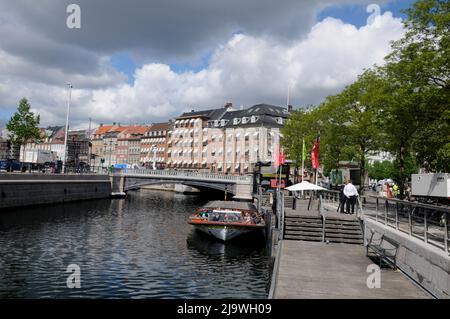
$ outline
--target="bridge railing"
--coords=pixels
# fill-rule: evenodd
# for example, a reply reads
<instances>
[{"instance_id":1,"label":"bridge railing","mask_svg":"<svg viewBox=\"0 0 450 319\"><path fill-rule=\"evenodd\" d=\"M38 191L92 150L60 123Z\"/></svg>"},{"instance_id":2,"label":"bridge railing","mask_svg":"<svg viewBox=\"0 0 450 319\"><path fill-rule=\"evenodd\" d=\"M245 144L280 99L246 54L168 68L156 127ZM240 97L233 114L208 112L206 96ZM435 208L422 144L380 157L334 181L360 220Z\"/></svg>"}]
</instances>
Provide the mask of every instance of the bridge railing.
<instances>
[{"instance_id":1,"label":"bridge railing","mask_svg":"<svg viewBox=\"0 0 450 319\"><path fill-rule=\"evenodd\" d=\"M124 176L130 176L134 175L162 177L188 178L202 179L209 180L221 180L237 182L241 182L252 183L252 175L239 175L217 174L200 172L194 171L172 170L162 170L140 169L125 169L116 172Z\"/></svg>"}]
</instances>

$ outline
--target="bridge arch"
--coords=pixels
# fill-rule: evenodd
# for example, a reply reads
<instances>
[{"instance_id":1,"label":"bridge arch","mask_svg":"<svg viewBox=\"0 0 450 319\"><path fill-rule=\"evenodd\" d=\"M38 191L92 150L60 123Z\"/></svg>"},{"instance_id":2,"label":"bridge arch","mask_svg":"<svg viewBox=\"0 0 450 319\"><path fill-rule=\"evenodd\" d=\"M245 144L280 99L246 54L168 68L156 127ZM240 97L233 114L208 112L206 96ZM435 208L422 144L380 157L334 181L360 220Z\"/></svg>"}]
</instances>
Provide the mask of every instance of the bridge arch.
<instances>
[{"instance_id":1,"label":"bridge arch","mask_svg":"<svg viewBox=\"0 0 450 319\"><path fill-rule=\"evenodd\" d=\"M232 195L236 195L236 185L231 183L214 183L197 181L187 180L184 181L180 180L160 180L152 179L132 178L128 177L125 182L124 191L138 189L144 186L152 185L173 184L179 184L196 188L200 190L211 190L225 192L225 190Z\"/></svg>"}]
</instances>

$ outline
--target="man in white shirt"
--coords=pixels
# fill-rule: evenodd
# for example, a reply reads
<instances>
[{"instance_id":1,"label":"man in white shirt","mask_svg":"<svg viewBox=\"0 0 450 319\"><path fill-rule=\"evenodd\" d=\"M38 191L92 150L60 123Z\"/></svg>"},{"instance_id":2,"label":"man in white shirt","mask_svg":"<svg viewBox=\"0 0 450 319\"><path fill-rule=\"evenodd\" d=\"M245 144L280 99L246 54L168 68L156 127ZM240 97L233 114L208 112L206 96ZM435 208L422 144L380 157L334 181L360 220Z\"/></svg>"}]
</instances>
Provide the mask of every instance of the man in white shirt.
<instances>
[{"instance_id":1,"label":"man in white shirt","mask_svg":"<svg viewBox=\"0 0 450 319\"><path fill-rule=\"evenodd\" d=\"M343 193L344 191L344 195L347 199L346 202L346 213L350 215L350 205L351 207L351 214L355 213L354 212L354 209L358 194L358 192L355 186L353 185L351 180L350 179L344 188Z\"/></svg>"}]
</instances>

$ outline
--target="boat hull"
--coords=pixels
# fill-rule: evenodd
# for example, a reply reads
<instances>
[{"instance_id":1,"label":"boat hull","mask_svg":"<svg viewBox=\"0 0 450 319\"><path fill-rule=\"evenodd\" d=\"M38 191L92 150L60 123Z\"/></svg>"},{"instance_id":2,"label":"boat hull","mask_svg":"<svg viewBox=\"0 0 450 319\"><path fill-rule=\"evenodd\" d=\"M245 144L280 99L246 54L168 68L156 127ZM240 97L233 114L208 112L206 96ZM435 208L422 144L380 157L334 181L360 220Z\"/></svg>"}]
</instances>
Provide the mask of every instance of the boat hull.
<instances>
[{"instance_id":1,"label":"boat hull","mask_svg":"<svg viewBox=\"0 0 450 319\"><path fill-rule=\"evenodd\" d=\"M259 232L263 231L263 228L249 227L236 226L224 225L201 225L198 224L194 225L197 230L201 232L214 237L222 241L227 241L242 235L247 234L253 232Z\"/></svg>"}]
</instances>

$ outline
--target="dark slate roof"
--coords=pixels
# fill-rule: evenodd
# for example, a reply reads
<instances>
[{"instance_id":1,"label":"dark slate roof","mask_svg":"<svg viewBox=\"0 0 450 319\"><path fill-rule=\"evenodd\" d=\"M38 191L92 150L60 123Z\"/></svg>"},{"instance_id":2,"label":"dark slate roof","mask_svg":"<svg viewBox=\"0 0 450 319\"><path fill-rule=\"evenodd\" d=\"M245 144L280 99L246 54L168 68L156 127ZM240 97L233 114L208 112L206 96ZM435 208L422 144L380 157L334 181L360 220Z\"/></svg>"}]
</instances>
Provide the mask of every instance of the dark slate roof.
<instances>
[{"instance_id":1,"label":"dark slate roof","mask_svg":"<svg viewBox=\"0 0 450 319\"><path fill-rule=\"evenodd\" d=\"M238 127L252 127L256 126L275 127L279 127L283 126L279 124L276 119L280 117L285 119L288 118L289 114L285 108L277 106L265 104L259 104L251 107L247 109L236 111L227 112L222 118L228 120L228 123L224 126L225 128ZM233 125L233 119L238 118L242 119L244 117L250 118L253 116L257 116L257 120L254 122L249 122L245 124L240 123L237 125Z\"/></svg>"},{"instance_id":2,"label":"dark slate roof","mask_svg":"<svg viewBox=\"0 0 450 319\"><path fill-rule=\"evenodd\" d=\"M287 118L289 115L286 108L273 105L265 104L257 104L245 110L242 110L242 116L263 115L269 115L271 116Z\"/></svg>"},{"instance_id":3,"label":"dark slate roof","mask_svg":"<svg viewBox=\"0 0 450 319\"><path fill-rule=\"evenodd\" d=\"M219 108L217 109L213 109L198 111L190 112L186 112L184 113L179 117L177 119L189 118L200 117L204 117L210 120L214 120L219 119L225 113L226 109L224 108Z\"/></svg>"}]
</instances>

